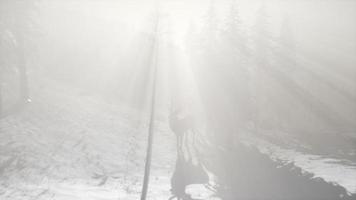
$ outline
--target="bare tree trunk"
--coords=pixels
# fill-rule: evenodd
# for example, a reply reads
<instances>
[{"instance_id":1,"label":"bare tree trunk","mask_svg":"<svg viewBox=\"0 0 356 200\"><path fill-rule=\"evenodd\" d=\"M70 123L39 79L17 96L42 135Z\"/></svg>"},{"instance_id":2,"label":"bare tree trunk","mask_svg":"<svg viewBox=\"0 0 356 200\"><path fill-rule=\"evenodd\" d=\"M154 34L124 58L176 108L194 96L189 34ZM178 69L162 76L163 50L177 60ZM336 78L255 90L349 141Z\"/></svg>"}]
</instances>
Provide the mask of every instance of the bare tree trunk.
<instances>
[{"instance_id":1,"label":"bare tree trunk","mask_svg":"<svg viewBox=\"0 0 356 200\"><path fill-rule=\"evenodd\" d=\"M2 70L0 65L0 119L2 118L3 114L3 101L2 86L2 72L1 72Z\"/></svg>"},{"instance_id":2,"label":"bare tree trunk","mask_svg":"<svg viewBox=\"0 0 356 200\"><path fill-rule=\"evenodd\" d=\"M158 46L157 42L158 38L157 39L158 35L159 17L157 12L156 15L154 21L155 19L155 25L153 34L153 38L152 55L152 60L151 67L153 68L152 75L152 86L151 107L150 112L151 112L149 124L148 137L148 141L146 155L145 166L144 177L141 195L141 200L146 200L147 196L148 188L149 181L151 168L152 150L153 146L154 131L154 127L156 100L155 102L156 96L157 74L157 50Z\"/></svg>"},{"instance_id":3,"label":"bare tree trunk","mask_svg":"<svg viewBox=\"0 0 356 200\"><path fill-rule=\"evenodd\" d=\"M28 82L26 57L25 52L24 37L23 33L19 33L18 36L18 62L17 66L19 71L19 75L20 91L20 104L26 104L29 99L29 95Z\"/></svg>"}]
</instances>

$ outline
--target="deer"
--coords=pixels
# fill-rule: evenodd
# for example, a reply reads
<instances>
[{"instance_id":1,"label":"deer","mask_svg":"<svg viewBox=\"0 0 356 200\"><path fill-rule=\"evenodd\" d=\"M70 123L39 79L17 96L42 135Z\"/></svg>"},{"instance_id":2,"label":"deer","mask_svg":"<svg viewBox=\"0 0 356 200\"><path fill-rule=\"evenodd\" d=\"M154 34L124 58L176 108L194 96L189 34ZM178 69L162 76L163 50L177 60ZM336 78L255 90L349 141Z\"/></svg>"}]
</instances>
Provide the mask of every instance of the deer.
<instances>
[{"instance_id":1,"label":"deer","mask_svg":"<svg viewBox=\"0 0 356 200\"><path fill-rule=\"evenodd\" d=\"M175 133L177 144L177 151L178 155L183 155L183 149L186 148L190 157L192 156L190 152L189 151L188 142L188 138L187 134L192 132L193 136L193 140L195 139L194 137L196 130L195 120L193 115L192 114L188 114L184 116L182 116L182 110L180 109L176 109L178 110L171 111L169 118L169 123L171 130Z\"/></svg>"},{"instance_id":2,"label":"deer","mask_svg":"<svg viewBox=\"0 0 356 200\"><path fill-rule=\"evenodd\" d=\"M192 199L185 193L185 189L187 185L205 183L209 182L209 178L207 174L203 168L201 164L195 165L193 164L192 159L193 155L189 148L188 143L188 134L192 134L193 142L193 146L194 144L196 129L196 121L193 114L184 114L182 109L171 110L169 118L169 124L171 129L175 134L177 142L177 159L176 163L175 170L171 178L171 184L172 188L171 191L173 195L170 199L178 198L178 200L185 199L185 200ZM188 159L185 159L184 153L183 151L185 148L188 154Z\"/></svg>"}]
</instances>

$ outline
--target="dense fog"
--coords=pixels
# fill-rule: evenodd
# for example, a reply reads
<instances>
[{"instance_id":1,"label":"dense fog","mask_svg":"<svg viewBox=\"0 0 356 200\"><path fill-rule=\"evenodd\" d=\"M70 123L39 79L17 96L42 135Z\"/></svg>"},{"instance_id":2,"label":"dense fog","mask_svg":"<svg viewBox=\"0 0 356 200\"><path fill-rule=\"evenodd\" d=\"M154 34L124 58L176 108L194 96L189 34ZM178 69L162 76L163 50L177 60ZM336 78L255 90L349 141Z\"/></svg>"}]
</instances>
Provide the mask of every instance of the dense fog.
<instances>
[{"instance_id":1,"label":"dense fog","mask_svg":"<svg viewBox=\"0 0 356 200\"><path fill-rule=\"evenodd\" d=\"M0 199L139 199L286 199L354 199L356 191L356 1L348 0L160 0L0 0Z\"/></svg>"}]
</instances>

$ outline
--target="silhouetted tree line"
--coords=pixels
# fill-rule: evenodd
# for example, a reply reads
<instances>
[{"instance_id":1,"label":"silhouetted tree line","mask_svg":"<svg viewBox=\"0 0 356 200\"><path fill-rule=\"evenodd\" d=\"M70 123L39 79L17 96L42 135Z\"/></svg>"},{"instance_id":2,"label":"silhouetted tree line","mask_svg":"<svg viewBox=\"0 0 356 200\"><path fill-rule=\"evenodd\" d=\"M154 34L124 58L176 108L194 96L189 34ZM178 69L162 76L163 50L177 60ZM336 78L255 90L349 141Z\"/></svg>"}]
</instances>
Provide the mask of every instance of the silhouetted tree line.
<instances>
[{"instance_id":1,"label":"silhouetted tree line","mask_svg":"<svg viewBox=\"0 0 356 200\"><path fill-rule=\"evenodd\" d=\"M268 11L265 4L261 5L255 16L255 24L251 27L246 26L239 15L238 4L233 0L225 19L218 19L214 4L212 2L203 19L205 23L200 30L188 33L187 48L193 62L193 66L202 95L202 100L210 118L209 124L216 130L233 129L224 131L215 131L219 140L231 141L231 134L236 134L243 129L252 125L257 130L275 130L288 132L295 135L302 134L322 134L328 132L350 132L355 130L354 116L340 105L341 99L347 98L349 109L354 106L354 97L351 92L338 85L333 84L329 79L313 69L312 63L305 63L302 58L304 52L298 52L291 21L285 14L278 36L273 35L269 23ZM324 99L321 93L325 87L330 93L330 98Z\"/></svg>"},{"instance_id":2,"label":"silhouetted tree line","mask_svg":"<svg viewBox=\"0 0 356 200\"><path fill-rule=\"evenodd\" d=\"M270 29L267 9L264 4L257 10L254 27L250 28L246 27L239 15L238 4L233 0L227 16L221 23L217 17L214 2L210 5L203 19L205 23L199 31L192 26L187 34L187 49L193 61L193 66L199 88L206 113L210 140L214 147L206 147L207 154L202 153L202 157L206 159L203 164L218 176L219 182L218 192L226 199L354 199L341 187L328 183L321 179L313 179L312 175L305 173L292 163L286 165L273 161L256 150L245 146L236 139L238 134L252 127L255 132L262 132L266 130L283 131L296 135L305 135L304 141L308 141L308 137L312 136L320 140L324 134L332 132L337 133L351 131L355 131L354 116L347 114L341 109L335 109L339 98L347 97L350 107L354 106L352 94L338 85L333 85L327 78L322 76L306 63L299 60L303 53L297 52L296 43L288 16L285 16L278 36L274 36ZM323 98L316 90L310 90L309 86L318 87L326 87L337 94L333 103ZM215 153L215 159L210 159L210 152ZM324 144L324 146L332 146L333 142Z\"/></svg>"}]
</instances>

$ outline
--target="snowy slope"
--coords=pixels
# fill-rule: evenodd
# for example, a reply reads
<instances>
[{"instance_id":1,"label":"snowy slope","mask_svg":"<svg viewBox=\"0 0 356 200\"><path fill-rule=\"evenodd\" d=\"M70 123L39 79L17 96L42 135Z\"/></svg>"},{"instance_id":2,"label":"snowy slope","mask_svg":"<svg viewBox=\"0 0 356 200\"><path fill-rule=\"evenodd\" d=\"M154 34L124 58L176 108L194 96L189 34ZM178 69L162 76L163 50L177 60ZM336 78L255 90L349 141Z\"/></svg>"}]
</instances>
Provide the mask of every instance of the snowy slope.
<instances>
[{"instance_id":1,"label":"snowy slope","mask_svg":"<svg viewBox=\"0 0 356 200\"><path fill-rule=\"evenodd\" d=\"M42 87L37 86L32 91L33 101L23 112L1 120L0 127L1 131L0 138L0 199L14 200L19 199L66 199L70 200L77 199L138 199L143 175L144 154L146 149L147 129L142 118L135 110L106 103L102 99L81 94L80 92L51 82L47 82ZM160 141L160 145L155 146L153 162L153 169L149 195L158 199L169 197L170 193L169 177L174 165L174 159L168 155L175 155L172 135L162 122L158 122L157 137Z\"/></svg>"},{"instance_id":2,"label":"snowy slope","mask_svg":"<svg viewBox=\"0 0 356 200\"><path fill-rule=\"evenodd\" d=\"M46 199L65 200L130 200L139 198L142 184L147 135L147 119L136 111L127 107L109 103L101 98L88 95L82 91L67 87L52 81L34 83L32 91L33 101L20 113L0 120L0 199L9 200ZM356 193L356 165L338 160L302 153L292 149L287 149L260 138L253 134L247 134L238 139L247 144L256 146L260 151L273 159L285 162L293 162L296 166L325 180L342 186L350 193ZM174 136L164 120L157 120L149 193L149 199L167 199L171 196L170 191L170 178L173 172L175 164L175 147ZM201 185L192 185L187 188L188 192L200 199L217 199L214 195Z\"/></svg>"}]
</instances>

